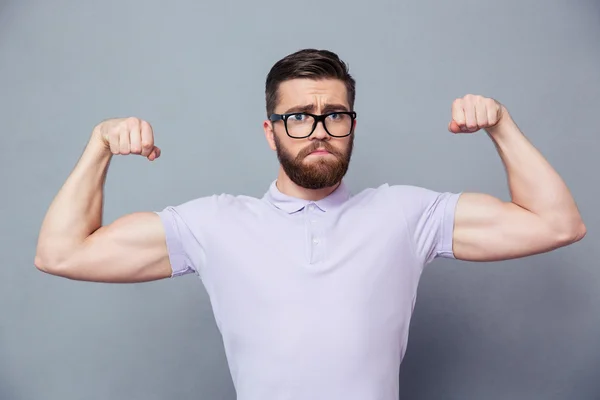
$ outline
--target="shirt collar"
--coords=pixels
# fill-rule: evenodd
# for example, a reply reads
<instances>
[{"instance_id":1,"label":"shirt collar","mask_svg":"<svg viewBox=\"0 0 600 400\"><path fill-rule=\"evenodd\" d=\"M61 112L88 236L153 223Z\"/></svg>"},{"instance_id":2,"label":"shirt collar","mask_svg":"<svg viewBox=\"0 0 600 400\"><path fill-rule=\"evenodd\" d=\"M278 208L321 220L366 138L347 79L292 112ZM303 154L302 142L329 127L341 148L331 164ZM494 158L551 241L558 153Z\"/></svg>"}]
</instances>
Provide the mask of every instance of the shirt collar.
<instances>
[{"instance_id":1,"label":"shirt collar","mask_svg":"<svg viewBox=\"0 0 600 400\"><path fill-rule=\"evenodd\" d=\"M306 206L312 203L316 205L323 211L326 212L341 205L350 198L350 192L343 180L338 187L329 196L317 201L306 200L286 195L278 190L276 183L276 180L271 183L268 191L265 193L264 198L276 207L290 214L300 211Z\"/></svg>"}]
</instances>

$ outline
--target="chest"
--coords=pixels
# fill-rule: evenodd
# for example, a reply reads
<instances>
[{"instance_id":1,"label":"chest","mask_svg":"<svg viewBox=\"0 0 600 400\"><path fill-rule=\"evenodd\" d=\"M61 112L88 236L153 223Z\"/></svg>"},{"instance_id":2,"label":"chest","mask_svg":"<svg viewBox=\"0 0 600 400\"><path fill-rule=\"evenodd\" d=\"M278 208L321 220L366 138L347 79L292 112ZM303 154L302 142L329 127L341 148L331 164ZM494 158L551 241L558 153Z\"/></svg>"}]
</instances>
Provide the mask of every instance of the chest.
<instances>
[{"instance_id":1,"label":"chest","mask_svg":"<svg viewBox=\"0 0 600 400\"><path fill-rule=\"evenodd\" d=\"M402 222L373 211L357 210L353 212L328 214L315 207L309 207L294 215L284 215L273 223L273 217L267 221L259 214L255 218L229 219L222 222L228 226L220 230L221 234L212 238L206 260L207 264L204 279L220 328L234 335L255 331L257 337L270 337L282 331L291 331L298 335L314 333L315 326L321 327L323 337L333 337L346 332L365 333L365 327L402 325L405 313L410 313L420 273L419 265L415 265L410 235Z\"/></svg>"}]
</instances>

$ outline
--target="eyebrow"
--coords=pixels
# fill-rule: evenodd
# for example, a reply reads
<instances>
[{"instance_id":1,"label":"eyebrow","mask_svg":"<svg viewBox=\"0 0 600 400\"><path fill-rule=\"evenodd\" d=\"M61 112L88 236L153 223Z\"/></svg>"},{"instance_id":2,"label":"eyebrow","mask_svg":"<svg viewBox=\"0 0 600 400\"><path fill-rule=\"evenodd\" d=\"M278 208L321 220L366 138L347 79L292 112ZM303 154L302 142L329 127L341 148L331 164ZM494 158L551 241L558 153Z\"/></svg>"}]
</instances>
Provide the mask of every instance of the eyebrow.
<instances>
[{"instance_id":1,"label":"eyebrow","mask_svg":"<svg viewBox=\"0 0 600 400\"><path fill-rule=\"evenodd\" d=\"M308 104L310 105L295 106L285 111L283 114L293 113L300 112L312 112L317 108L312 104ZM322 113L326 113L334 111L348 111L348 107L342 104L337 104L334 103L330 104L325 104L322 109Z\"/></svg>"}]
</instances>

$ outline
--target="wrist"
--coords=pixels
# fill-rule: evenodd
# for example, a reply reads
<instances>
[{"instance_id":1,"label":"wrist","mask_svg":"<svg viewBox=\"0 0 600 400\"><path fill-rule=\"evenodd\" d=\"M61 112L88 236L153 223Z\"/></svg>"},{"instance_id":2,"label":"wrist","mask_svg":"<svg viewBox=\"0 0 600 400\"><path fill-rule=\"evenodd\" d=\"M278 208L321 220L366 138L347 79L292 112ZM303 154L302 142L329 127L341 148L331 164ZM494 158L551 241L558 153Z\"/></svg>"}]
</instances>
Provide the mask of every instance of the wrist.
<instances>
[{"instance_id":1,"label":"wrist","mask_svg":"<svg viewBox=\"0 0 600 400\"><path fill-rule=\"evenodd\" d=\"M83 158L87 159L93 163L99 163L108 162L112 158L112 154L109 148L99 135L94 132L87 145L84 152Z\"/></svg>"},{"instance_id":2,"label":"wrist","mask_svg":"<svg viewBox=\"0 0 600 400\"><path fill-rule=\"evenodd\" d=\"M497 124L491 127L484 129L492 139L500 139L505 136L514 134L520 132L516 124L506 109L502 106L501 116Z\"/></svg>"}]
</instances>

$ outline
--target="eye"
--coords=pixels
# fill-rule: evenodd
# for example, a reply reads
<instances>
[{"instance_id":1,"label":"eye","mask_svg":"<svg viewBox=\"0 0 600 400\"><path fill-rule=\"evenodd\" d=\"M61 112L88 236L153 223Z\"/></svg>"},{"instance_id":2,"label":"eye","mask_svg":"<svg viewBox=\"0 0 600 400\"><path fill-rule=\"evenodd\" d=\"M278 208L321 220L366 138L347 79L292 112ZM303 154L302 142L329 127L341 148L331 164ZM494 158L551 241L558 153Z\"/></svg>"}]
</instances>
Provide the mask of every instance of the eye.
<instances>
[{"instance_id":1,"label":"eye","mask_svg":"<svg viewBox=\"0 0 600 400\"><path fill-rule=\"evenodd\" d=\"M299 122L303 121L306 117L306 115L304 114L295 114L289 117L289 119L293 120L295 122Z\"/></svg>"}]
</instances>

